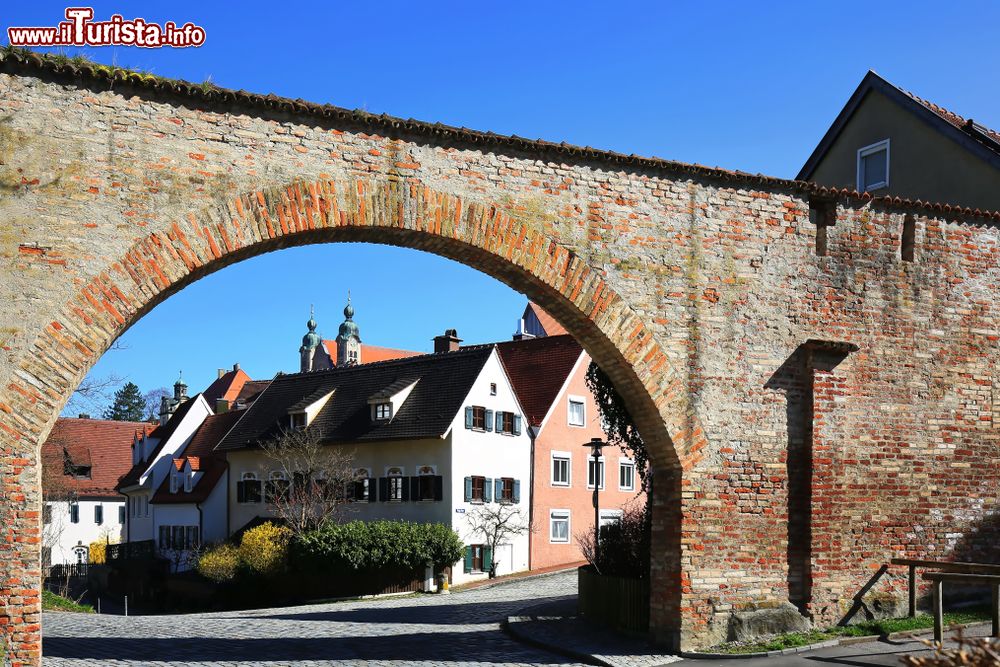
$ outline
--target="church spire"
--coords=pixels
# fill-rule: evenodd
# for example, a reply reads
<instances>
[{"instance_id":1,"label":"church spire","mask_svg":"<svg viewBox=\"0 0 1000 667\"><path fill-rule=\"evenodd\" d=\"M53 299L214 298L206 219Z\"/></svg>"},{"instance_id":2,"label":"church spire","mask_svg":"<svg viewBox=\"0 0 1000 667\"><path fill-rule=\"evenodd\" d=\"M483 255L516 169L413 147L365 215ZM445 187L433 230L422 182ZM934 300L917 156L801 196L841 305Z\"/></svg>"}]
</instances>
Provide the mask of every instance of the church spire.
<instances>
[{"instance_id":1,"label":"church spire","mask_svg":"<svg viewBox=\"0 0 1000 667\"><path fill-rule=\"evenodd\" d=\"M340 326L337 338L337 357L336 366L341 367L362 363L361 354L361 344L360 331L357 323L353 321L355 310L352 304L350 290L348 290L348 300L343 312L345 319Z\"/></svg>"},{"instance_id":2,"label":"church spire","mask_svg":"<svg viewBox=\"0 0 1000 667\"><path fill-rule=\"evenodd\" d=\"M314 307L311 303L310 308L310 317L307 323L308 332L302 337L302 344L299 350L300 356L300 372L305 372L314 370L314 352L322 345L322 339L321 335L317 333L317 323L314 317Z\"/></svg>"}]
</instances>

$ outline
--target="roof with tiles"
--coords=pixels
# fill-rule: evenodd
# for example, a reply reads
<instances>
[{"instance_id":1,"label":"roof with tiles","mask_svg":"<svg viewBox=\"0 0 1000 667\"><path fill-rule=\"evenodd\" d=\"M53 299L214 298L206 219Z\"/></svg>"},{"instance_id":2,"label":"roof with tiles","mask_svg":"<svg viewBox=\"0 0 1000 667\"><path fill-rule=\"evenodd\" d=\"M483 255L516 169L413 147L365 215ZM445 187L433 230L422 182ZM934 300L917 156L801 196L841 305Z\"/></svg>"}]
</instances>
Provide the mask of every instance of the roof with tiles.
<instances>
[{"instance_id":1,"label":"roof with tiles","mask_svg":"<svg viewBox=\"0 0 1000 667\"><path fill-rule=\"evenodd\" d=\"M647 169L681 175L716 179L737 187L758 186L782 188L829 197L841 197L865 202L873 201L898 208L921 210L936 214L1000 221L1000 211L986 211L943 203L932 203L887 196L877 197L848 188L831 188L800 180L792 180L658 158L624 154L611 151L490 132L352 110L269 94L265 95L162 78L121 68L91 63L76 64L57 57L17 48L0 49L0 72L70 83L97 90L128 89L132 92L183 102L194 108L207 108L227 111L248 109L259 114L287 113L318 118L344 127L377 134L413 136L477 147L523 151L535 156L564 162L571 159L610 164L633 169Z\"/></svg>"},{"instance_id":2,"label":"roof with tiles","mask_svg":"<svg viewBox=\"0 0 1000 667\"><path fill-rule=\"evenodd\" d=\"M497 348L518 399L526 414L528 425L539 427L583 352L583 348L570 336L565 334L497 343Z\"/></svg>"},{"instance_id":3,"label":"roof with tiles","mask_svg":"<svg viewBox=\"0 0 1000 667\"><path fill-rule=\"evenodd\" d=\"M209 415L199 427L184 450L173 462L177 470L183 470L185 462L189 462L192 470L203 473L190 492L185 492L182 486L177 493L169 493L169 476L165 479L152 498L153 503L169 504L176 503L197 503L205 501L228 467L224 457L214 454L213 450L239 419L244 415L246 411L231 411L216 415Z\"/></svg>"},{"instance_id":4,"label":"roof with tiles","mask_svg":"<svg viewBox=\"0 0 1000 667\"><path fill-rule=\"evenodd\" d=\"M265 390L270 383L270 380L260 380L256 381L250 380L245 383L235 398L236 404L249 405Z\"/></svg>"},{"instance_id":5,"label":"roof with tiles","mask_svg":"<svg viewBox=\"0 0 1000 667\"><path fill-rule=\"evenodd\" d=\"M149 423L89 419L59 418L42 448L43 476L46 485L45 494L67 492L82 496L119 498L115 488L120 478L128 472L131 466L131 445L137 432L149 427ZM65 474L65 465L67 461L75 465L90 466L90 478L79 478Z\"/></svg>"},{"instance_id":6,"label":"roof with tiles","mask_svg":"<svg viewBox=\"0 0 1000 667\"><path fill-rule=\"evenodd\" d=\"M534 302L529 301L525 311L525 316L530 311L535 315L547 336L565 335L569 332L552 316Z\"/></svg>"},{"instance_id":7,"label":"roof with tiles","mask_svg":"<svg viewBox=\"0 0 1000 667\"><path fill-rule=\"evenodd\" d=\"M237 399L246 383L251 380L248 374L240 368L237 367L226 372L218 378L203 392L206 400L210 406L214 408L218 400L222 399L232 403Z\"/></svg>"},{"instance_id":8,"label":"roof with tiles","mask_svg":"<svg viewBox=\"0 0 1000 667\"><path fill-rule=\"evenodd\" d=\"M443 437L462 407L462 403L494 349L491 344L448 352L306 373L278 375L217 447L216 452L252 447L279 436L288 426L288 412L306 398L335 392L309 425L322 441L329 443L354 442ZM419 379L412 392L388 422L373 422L367 398L403 379Z\"/></svg>"},{"instance_id":9,"label":"roof with tiles","mask_svg":"<svg viewBox=\"0 0 1000 667\"><path fill-rule=\"evenodd\" d=\"M419 356L427 353L413 351L382 347L361 343L361 363L365 364L397 359ZM323 344L331 359L336 363L338 346L336 340L322 340Z\"/></svg>"},{"instance_id":10,"label":"roof with tiles","mask_svg":"<svg viewBox=\"0 0 1000 667\"><path fill-rule=\"evenodd\" d=\"M147 437L158 438L158 443L147 460L131 467L131 452L128 459L130 467L127 472L118 482L116 489L122 489L137 484L145 471L149 466L149 462L156 458L161 449L173 434L200 394L198 394L181 404L167 422L156 427Z\"/></svg>"}]
</instances>

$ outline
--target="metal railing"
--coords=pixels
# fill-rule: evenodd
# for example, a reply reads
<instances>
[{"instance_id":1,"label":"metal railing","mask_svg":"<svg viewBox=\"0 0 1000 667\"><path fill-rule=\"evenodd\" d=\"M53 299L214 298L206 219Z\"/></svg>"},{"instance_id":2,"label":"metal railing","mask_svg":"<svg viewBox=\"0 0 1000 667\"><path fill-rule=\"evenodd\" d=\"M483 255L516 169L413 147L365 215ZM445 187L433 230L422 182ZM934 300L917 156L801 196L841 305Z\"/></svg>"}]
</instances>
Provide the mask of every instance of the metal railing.
<instances>
[{"instance_id":1,"label":"metal railing","mask_svg":"<svg viewBox=\"0 0 1000 667\"><path fill-rule=\"evenodd\" d=\"M129 542L107 545L107 562L120 562L134 560L152 560L155 556L155 544L154 540L146 540L142 541Z\"/></svg>"}]
</instances>

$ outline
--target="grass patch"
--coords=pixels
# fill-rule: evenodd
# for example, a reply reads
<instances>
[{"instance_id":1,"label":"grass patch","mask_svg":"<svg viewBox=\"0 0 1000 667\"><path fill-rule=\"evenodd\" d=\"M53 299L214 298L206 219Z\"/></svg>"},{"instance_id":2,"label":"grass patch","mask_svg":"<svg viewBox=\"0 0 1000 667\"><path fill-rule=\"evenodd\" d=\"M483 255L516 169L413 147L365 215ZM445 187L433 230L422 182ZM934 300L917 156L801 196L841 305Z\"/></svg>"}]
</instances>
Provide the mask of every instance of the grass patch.
<instances>
[{"instance_id":1,"label":"grass patch","mask_svg":"<svg viewBox=\"0 0 1000 667\"><path fill-rule=\"evenodd\" d=\"M913 618L908 617L866 622L847 626L838 626L831 628L806 632L787 633L752 643L739 643L731 642L718 645L707 650L716 653L741 654L774 651L805 646L841 637L883 636L898 632L925 630L933 627L933 616L926 614L920 614ZM946 626L990 621L990 616L987 609L958 612L951 612L944 614L944 622Z\"/></svg>"},{"instance_id":2,"label":"grass patch","mask_svg":"<svg viewBox=\"0 0 1000 667\"><path fill-rule=\"evenodd\" d=\"M42 607L43 611L66 611L71 612L94 613L93 607L86 604L82 604L56 594L48 590L42 590Z\"/></svg>"}]
</instances>

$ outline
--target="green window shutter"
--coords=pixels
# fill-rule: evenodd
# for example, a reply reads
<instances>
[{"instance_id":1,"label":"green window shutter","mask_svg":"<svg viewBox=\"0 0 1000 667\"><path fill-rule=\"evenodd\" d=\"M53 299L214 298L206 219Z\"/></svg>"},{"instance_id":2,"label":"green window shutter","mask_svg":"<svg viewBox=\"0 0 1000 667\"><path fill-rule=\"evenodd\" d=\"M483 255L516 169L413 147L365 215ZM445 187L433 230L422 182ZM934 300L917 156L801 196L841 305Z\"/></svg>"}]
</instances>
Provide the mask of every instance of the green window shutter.
<instances>
[{"instance_id":1,"label":"green window shutter","mask_svg":"<svg viewBox=\"0 0 1000 667\"><path fill-rule=\"evenodd\" d=\"M505 413L501 411L496 412L496 432L502 433L504 429L503 421L504 417L503 417Z\"/></svg>"},{"instance_id":2,"label":"green window shutter","mask_svg":"<svg viewBox=\"0 0 1000 667\"><path fill-rule=\"evenodd\" d=\"M465 550L464 565L464 573L471 573L473 566L473 546L467 546Z\"/></svg>"},{"instance_id":3,"label":"green window shutter","mask_svg":"<svg viewBox=\"0 0 1000 667\"><path fill-rule=\"evenodd\" d=\"M483 571L487 572L491 571L492 567L492 548L487 545L483 545Z\"/></svg>"},{"instance_id":4,"label":"green window shutter","mask_svg":"<svg viewBox=\"0 0 1000 667\"><path fill-rule=\"evenodd\" d=\"M497 478L494 482L494 497L498 503L503 497L503 481L501 478Z\"/></svg>"},{"instance_id":5,"label":"green window shutter","mask_svg":"<svg viewBox=\"0 0 1000 667\"><path fill-rule=\"evenodd\" d=\"M513 503L516 504L520 502L520 480L515 479L513 483Z\"/></svg>"},{"instance_id":6,"label":"green window shutter","mask_svg":"<svg viewBox=\"0 0 1000 667\"><path fill-rule=\"evenodd\" d=\"M514 424L513 426L515 435L521 435L521 422L522 418L520 414L514 414Z\"/></svg>"},{"instance_id":7,"label":"green window shutter","mask_svg":"<svg viewBox=\"0 0 1000 667\"><path fill-rule=\"evenodd\" d=\"M464 498L465 502L471 502L472 498L472 477L464 477L465 493Z\"/></svg>"},{"instance_id":8,"label":"green window shutter","mask_svg":"<svg viewBox=\"0 0 1000 667\"><path fill-rule=\"evenodd\" d=\"M468 405L465 409L465 429L473 429L473 407Z\"/></svg>"},{"instance_id":9,"label":"green window shutter","mask_svg":"<svg viewBox=\"0 0 1000 667\"><path fill-rule=\"evenodd\" d=\"M484 502L492 502L493 480L490 478L486 478L484 484Z\"/></svg>"},{"instance_id":10,"label":"green window shutter","mask_svg":"<svg viewBox=\"0 0 1000 667\"><path fill-rule=\"evenodd\" d=\"M492 431L493 427L494 411L490 410L485 410L485 427L486 431Z\"/></svg>"}]
</instances>

